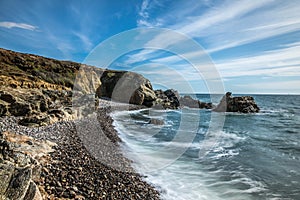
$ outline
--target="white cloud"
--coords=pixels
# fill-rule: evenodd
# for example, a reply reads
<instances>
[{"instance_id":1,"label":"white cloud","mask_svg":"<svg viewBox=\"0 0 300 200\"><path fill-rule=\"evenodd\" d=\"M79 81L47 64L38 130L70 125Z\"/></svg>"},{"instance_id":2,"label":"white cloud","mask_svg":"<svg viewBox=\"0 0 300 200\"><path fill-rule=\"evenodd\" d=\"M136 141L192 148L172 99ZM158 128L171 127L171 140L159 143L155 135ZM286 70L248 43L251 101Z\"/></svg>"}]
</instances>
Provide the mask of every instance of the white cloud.
<instances>
[{"instance_id":1,"label":"white cloud","mask_svg":"<svg viewBox=\"0 0 300 200\"><path fill-rule=\"evenodd\" d=\"M142 3L141 8L139 12L139 15L143 18L148 18L149 16L149 15L147 11L149 3L149 0L144 0Z\"/></svg>"},{"instance_id":2,"label":"white cloud","mask_svg":"<svg viewBox=\"0 0 300 200\"><path fill-rule=\"evenodd\" d=\"M38 29L38 27L24 23L7 22L0 22L0 27L9 28L9 29L12 28L19 28L29 30L34 31Z\"/></svg>"},{"instance_id":3,"label":"white cloud","mask_svg":"<svg viewBox=\"0 0 300 200\"><path fill-rule=\"evenodd\" d=\"M197 4L193 7L182 5L178 5L177 9L170 10L167 14L163 14L155 19L148 20L144 17L142 22L144 26L152 27L159 26L173 29L189 35L195 38L201 38L206 44L210 53L258 41L264 39L280 35L294 32L300 30L300 22L299 1L287 1L265 0L261 1L242 0L240 1L224 1L220 4L212 5L199 12L201 6ZM177 16L176 22L170 20L170 16ZM159 18L161 24L155 24Z\"/></svg>"},{"instance_id":4,"label":"white cloud","mask_svg":"<svg viewBox=\"0 0 300 200\"><path fill-rule=\"evenodd\" d=\"M245 1L237 1L233 3L232 1L228 2L228 1L219 7L210 10L210 12L198 17L198 16L193 19L193 23L184 24L177 30L185 33L189 33L198 32L215 25L223 22L235 20L233 19L241 17L249 12L254 10L265 5L266 3L271 2L270 0L264 1L259 1L247 0Z\"/></svg>"},{"instance_id":5,"label":"white cloud","mask_svg":"<svg viewBox=\"0 0 300 200\"><path fill-rule=\"evenodd\" d=\"M216 67L221 73L223 77L233 77L254 75L271 76L300 76L300 61L299 57L300 47L300 42L295 42L295 43L287 45L286 44L286 48L275 50L265 52L259 55L253 55L235 59L231 58L223 60L216 62Z\"/></svg>"}]
</instances>

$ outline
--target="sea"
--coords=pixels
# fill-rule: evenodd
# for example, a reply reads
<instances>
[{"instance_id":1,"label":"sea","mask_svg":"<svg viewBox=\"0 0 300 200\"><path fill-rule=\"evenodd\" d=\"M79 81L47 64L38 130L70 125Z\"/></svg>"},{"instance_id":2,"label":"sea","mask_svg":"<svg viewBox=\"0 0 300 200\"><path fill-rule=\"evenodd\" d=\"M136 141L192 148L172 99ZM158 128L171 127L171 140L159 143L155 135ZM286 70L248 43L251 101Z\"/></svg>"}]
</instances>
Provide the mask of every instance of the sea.
<instances>
[{"instance_id":1,"label":"sea","mask_svg":"<svg viewBox=\"0 0 300 200\"><path fill-rule=\"evenodd\" d=\"M114 120L114 124L122 140L122 148L125 155L133 161L133 167L144 176L145 180L155 186L161 193L162 199L171 200L206 200L231 199L235 200L270 199L277 200L300 199L300 95L252 95L261 109L259 113L252 114L232 113L217 113L210 110L184 108L176 110L166 110L146 109L131 111L114 112L112 116ZM201 101L218 103L222 96L213 96L206 94L198 94L193 96ZM151 123L151 119L155 119L162 123Z\"/></svg>"}]
</instances>

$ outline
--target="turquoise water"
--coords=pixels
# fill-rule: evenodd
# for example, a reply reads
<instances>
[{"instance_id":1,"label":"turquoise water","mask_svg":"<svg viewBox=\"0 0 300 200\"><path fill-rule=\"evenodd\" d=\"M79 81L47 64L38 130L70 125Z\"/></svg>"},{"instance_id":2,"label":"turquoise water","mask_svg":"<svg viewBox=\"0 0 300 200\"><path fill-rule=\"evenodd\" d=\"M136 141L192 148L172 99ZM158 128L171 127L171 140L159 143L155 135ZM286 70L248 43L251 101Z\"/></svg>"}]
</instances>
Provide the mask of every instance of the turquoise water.
<instances>
[{"instance_id":1,"label":"turquoise water","mask_svg":"<svg viewBox=\"0 0 300 200\"><path fill-rule=\"evenodd\" d=\"M115 125L124 142L123 146L125 154L134 161L134 167L141 173L147 176L146 180L152 183L161 191L163 199L300 199L300 96L260 95L253 95L262 112L257 114L215 113L208 110L188 109L161 111L150 109L114 113ZM150 118L156 118L164 121L164 125L154 125L148 123ZM209 95L197 95L198 100L210 101ZM210 125L219 127L215 129L210 129Z\"/></svg>"}]
</instances>

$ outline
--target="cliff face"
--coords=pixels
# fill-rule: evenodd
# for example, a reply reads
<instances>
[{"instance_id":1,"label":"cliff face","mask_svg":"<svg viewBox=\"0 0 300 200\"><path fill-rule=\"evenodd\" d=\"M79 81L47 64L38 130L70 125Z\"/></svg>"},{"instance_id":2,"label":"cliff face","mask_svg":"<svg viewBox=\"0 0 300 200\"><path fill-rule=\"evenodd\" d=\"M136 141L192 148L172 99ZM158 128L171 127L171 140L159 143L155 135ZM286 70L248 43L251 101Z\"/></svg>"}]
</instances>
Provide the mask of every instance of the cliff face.
<instances>
[{"instance_id":1,"label":"cliff face","mask_svg":"<svg viewBox=\"0 0 300 200\"><path fill-rule=\"evenodd\" d=\"M109 70L102 69L69 61L60 61L35 55L14 52L0 48L0 116L19 116L24 117L19 121L23 125L30 125L37 126L44 125L64 119L74 119L77 115L88 114L97 106L97 97L95 100L95 95L100 98L109 98L116 101L152 107L159 109L176 109L184 106L196 108L204 108L209 109L214 108L214 105L203 102L187 97L180 97L177 91L171 89L164 91L159 90L154 91L149 80L145 78L141 75L133 72ZM215 108L214 111L241 112L258 112L259 110L253 98L235 98L226 99ZM225 106L225 100L227 100L227 105Z\"/></svg>"},{"instance_id":2,"label":"cliff face","mask_svg":"<svg viewBox=\"0 0 300 200\"><path fill-rule=\"evenodd\" d=\"M179 95L175 96L176 90L167 95L157 95L160 93L154 91L149 80L145 78L141 75L133 72L108 70L103 69L68 61L60 61L35 55L14 52L0 48L0 116L19 116L24 117L19 121L23 125L39 126L55 122L64 119L73 119L78 113L82 114L81 110L85 110L89 111L91 107L95 108L95 99L90 95L95 95L100 98L109 98L116 101L140 105L144 105L148 107L155 105L156 107L176 109L180 106L178 101ZM76 106L81 107L78 110Z\"/></svg>"},{"instance_id":3,"label":"cliff face","mask_svg":"<svg viewBox=\"0 0 300 200\"><path fill-rule=\"evenodd\" d=\"M14 88L32 88L37 89L60 90L70 90L73 88L76 76L81 77L77 82L78 82L77 86L82 87L81 90L86 93L91 93L89 85L96 85L97 88L100 84L100 80L91 78L103 73L103 69L98 68L69 61L61 61L30 54L19 53L3 49L0 48L0 84L3 86L8 86Z\"/></svg>"},{"instance_id":4,"label":"cliff face","mask_svg":"<svg viewBox=\"0 0 300 200\"><path fill-rule=\"evenodd\" d=\"M25 125L31 125L35 126L44 125L64 119L73 119L74 115L72 108L72 90L74 86L75 80L77 80L76 88L83 94L93 93L100 85L100 81L97 75L103 72L103 70L90 66L68 61L61 61L30 54L19 53L3 49L0 49L0 116L21 116L20 124ZM78 80L74 78L79 77Z\"/></svg>"}]
</instances>

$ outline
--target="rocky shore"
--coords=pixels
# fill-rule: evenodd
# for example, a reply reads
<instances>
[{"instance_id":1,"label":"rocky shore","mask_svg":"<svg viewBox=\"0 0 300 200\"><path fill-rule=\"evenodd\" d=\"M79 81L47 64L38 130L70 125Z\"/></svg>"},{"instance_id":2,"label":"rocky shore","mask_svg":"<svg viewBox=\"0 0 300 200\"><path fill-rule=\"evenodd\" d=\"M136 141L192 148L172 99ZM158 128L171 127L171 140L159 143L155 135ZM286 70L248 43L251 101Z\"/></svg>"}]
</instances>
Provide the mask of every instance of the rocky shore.
<instances>
[{"instance_id":1,"label":"rocky shore","mask_svg":"<svg viewBox=\"0 0 300 200\"><path fill-rule=\"evenodd\" d=\"M112 124L112 119L108 114L113 111L136 109L151 107L155 109L178 109L185 107L204 109L210 109L217 112L241 112L246 113L259 112L259 108L252 97L231 97L231 93L227 93L216 107L211 103L202 102L189 96L181 97L176 90L170 89L165 91L153 89L150 81L141 75L133 72L108 70L69 61L60 61L35 55L14 52L0 48L0 172L0 199L16 199L20 200L43 199L159 199L159 192L151 185L143 181L143 177L135 172L131 165L131 161L125 158L119 148L120 139ZM162 121L153 120L148 123L163 125ZM120 103L114 103L109 100L117 101Z\"/></svg>"},{"instance_id":2,"label":"rocky shore","mask_svg":"<svg viewBox=\"0 0 300 200\"><path fill-rule=\"evenodd\" d=\"M0 118L1 132L9 132L24 136L25 135L43 141L49 141L53 144L54 151L48 154L48 162L40 165L40 176L33 178L37 181L33 182L40 188L41 199L159 199L159 193L154 188L143 180L142 176L134 172L130 165L130 161L124 157L118 148L115 148L113 152L107 149L103 145L101 148L102 153L106 154L109 152L111 157L123 167L121 171L112 168L101 162L92 155L83 143L79 133L77 132L76 125L79 121L61 121L48 126L33 128L29 128L18 124L18 118L12 117ZM108 139L117 146L120 140L115 130L112 125L112 120L109 114L112 110L122 109L122 106L116 107L107 106L99 109L97 114L97 118L102 129ZM96 122L88 123L87 131L94 128L89 126ZM131 105L130 109L137 109ZM94 119L81 119L84 120L96 120ZM9 180L3 180L1 181L9 182ZM15 151L12 146L11 150Z\"/></svg>"}]
</instances>

